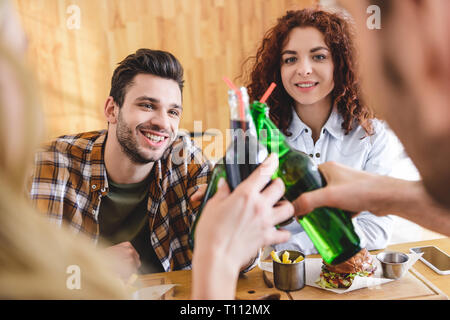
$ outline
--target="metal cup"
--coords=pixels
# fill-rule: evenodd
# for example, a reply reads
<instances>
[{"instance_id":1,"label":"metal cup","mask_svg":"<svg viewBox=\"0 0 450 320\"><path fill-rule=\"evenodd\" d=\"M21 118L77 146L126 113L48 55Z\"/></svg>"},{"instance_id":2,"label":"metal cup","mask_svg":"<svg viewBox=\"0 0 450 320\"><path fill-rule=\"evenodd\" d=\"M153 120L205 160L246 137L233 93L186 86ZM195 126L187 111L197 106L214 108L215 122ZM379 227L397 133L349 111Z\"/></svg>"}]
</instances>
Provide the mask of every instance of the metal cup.
<instances>
[{"instance_id":1,"label":"metal cup","mask_svg":"<svg viewBox=\"0 0 450 320\"><path fill-rule=\"evenodd\" d=\"M407 266L407 262L409 261L409 257L405 254L400 252L392 252L388 251L377 254L377 258L381 263L382 268L384 277L392 279L397 279L401 278L406 270Z\"/></svg>"},{"instance_id":2,"label":"metal cup","mask_svg":"<svg viewBox=\"0 0 450 320\"><path fill-rule=\"evenodd\" d=\"M305 258L301 261L296 263L286 264L280 263L273 260L273 269L274 283L276 288L280 290L287 291L293 291L302 289L305 285ZM293 261L301 256L305 257L303 253L299 251L289 250L276 251L276 255L282 260L282 255L285 251L289 251L290 260Z\"/></svg>"}]
</instances>

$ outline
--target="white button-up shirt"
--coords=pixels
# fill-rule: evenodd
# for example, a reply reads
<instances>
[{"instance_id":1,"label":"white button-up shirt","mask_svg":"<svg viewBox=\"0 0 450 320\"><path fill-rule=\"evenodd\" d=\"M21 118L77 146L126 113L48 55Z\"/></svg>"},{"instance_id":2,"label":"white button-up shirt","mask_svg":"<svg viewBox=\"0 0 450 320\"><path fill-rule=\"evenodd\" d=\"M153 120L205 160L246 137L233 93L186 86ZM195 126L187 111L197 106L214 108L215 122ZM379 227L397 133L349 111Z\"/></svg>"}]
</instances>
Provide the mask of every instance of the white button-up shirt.
<instances>
[{"instance_id":1,"label":"white button-up shirt","mask_svg":"<svg viewBox=\"0 0 450 320\"><path fill-rule=\"evenodd\" d=\"M367 171L383 175L390 175L394 164L399 158L403 150L394 134L386 128L384 122L374 119L372 122L375 134L371 136L365 136L365 130L360 126L355 127L347 136L341 126L343 118L336 110L332 111L329 118L321 130L319 139L314 143L312 136L312 131L299 117L293 109L293 119L288 130L293 134L286 139L292 147L308 154L317 165L329 161L334 161L359 170ZM392 233L393 225L393 219L389 216L378 217L368 212L362 212L353 219L355 230L360 237L362 246L370 250L381 249L386 247ZM291 231L291 237L288 242L274 246L275 250L293 249L302 251L306 254L318 253L314 246L299 223L294 222L283 228Z\"/></svg>"}]
</instances>

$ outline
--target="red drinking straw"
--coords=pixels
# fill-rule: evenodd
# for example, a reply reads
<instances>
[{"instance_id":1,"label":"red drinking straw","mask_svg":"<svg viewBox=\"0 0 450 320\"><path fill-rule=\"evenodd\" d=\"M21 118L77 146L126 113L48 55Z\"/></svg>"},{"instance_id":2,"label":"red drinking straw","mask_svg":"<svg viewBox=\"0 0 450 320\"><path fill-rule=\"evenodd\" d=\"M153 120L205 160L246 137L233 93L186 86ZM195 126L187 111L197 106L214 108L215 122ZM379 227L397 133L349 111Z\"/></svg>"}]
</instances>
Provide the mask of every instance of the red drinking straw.
<instances>
[{"instance_id":1,"label":"red drinking straw","mask_svg":"<svg viewBox=\"0 0 450 320\"><path fill-rule=\"evenodd\" d=\"M241 92L240 91L233 83L232 81L225 76L224 75L223 79L232 91L233 90L234 90L238 98L239 105L239 109L241 120L241 121L245 121L245 114L244 105Z\"/></svg>"},{"instance_id":2,"label":"red drinking straw","mask_svg":"<svg viewBox=\"0 0 450 320\"><path fill-rule=\"evenodd\" d=\"M265 102L273 91L275 89L276 85L274 82L272 82L260 100L261 103L265 103Z\"/></svg>"}]
</instances>

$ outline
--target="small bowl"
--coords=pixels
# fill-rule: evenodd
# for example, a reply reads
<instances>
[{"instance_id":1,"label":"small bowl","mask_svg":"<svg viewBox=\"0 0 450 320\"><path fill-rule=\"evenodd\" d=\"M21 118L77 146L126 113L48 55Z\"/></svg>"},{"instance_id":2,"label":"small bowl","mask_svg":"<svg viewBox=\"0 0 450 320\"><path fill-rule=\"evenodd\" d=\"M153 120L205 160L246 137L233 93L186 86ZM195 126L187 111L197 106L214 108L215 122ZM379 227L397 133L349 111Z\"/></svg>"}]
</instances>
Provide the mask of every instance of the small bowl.
<instances>
[{"instance_id":1,"label":"small bowl","mask_svg":"<svg viewBox=\"0 0 450 320\"><path fill-rule=\"evenodd\" d=\"M398 279L402 277L406 270L408 261L409 261L409 257L405 254L400 252L394 252L389 251L380 253L375 257L380 261L382 268L383 272L383 276L390 279Z\"/></svg>"},{"instance_id":2,"label":"small bowl","mask_svg":"<svg viewBox=\"0 0 450 320\"><path fill-rule=\"evenodd\" d=\"M273 260L273 269L274 283L276 288L280 290L287 291L294 291L302 289L305 285L305 259L301 261L296 263L286 264L280 263ZM289 251L289 259L293 261L300 256L305 257L305 256L302 252L293 250L282 250L275 253L282 261L282 255L285 251Z\"/></svg>"}]
</instances>

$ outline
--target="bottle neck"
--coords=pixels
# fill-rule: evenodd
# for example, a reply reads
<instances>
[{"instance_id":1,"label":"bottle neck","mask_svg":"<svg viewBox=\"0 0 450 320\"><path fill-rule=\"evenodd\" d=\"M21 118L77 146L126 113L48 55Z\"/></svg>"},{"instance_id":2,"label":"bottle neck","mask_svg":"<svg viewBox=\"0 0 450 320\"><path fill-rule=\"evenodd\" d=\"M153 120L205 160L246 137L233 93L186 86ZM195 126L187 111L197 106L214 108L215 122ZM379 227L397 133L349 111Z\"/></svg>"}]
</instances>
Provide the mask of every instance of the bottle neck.
<instances>
[{"instance_id":1,"label":"bottle neck","mask_svg":"<svg viewBox=\"0 0 450 320\"><path fill-rule=\"evenodd\" d=\"M268 155L267 148L258 142L258 136L249 107L249 100L246 88L242 87L240 90L240 98L235 91L229 91L230 121L230 125L231 143L227 149L226 156L226 163L231 164L231 163L256 165L262 163Z\"/></svg>"},{"instance_id":2,"label":"bottle neck","mask_svg":"<svg viewBox=\"0 0 450 320\"><path fill-rule=\"evenodd\" d=\"M249 106L249 99L247 91L245 87L241 87L239 91L239 95L233 90L228 91L228 100L230 111L230 128L233 132L238 129L242 129L243 131L255 136L256 138L257 134L250 111ZM243 104L241 107L241 103Z\"/></svg>"},{"instance_id":3,"label":"bottle neck","mask_svg":"<svg viewBox=\"0 0 450 320\"><path fill-rule=\"evenodd\" d=\"M286 141L286 137L284 135L270 119L268 115L268 108L266 104L256 101L251 105L251 110L250 110L256 129L259 141L262 144L268 149L269 153L277 153L281 157L289 151L290 147Z\"/></svg>"}]
</instances>

